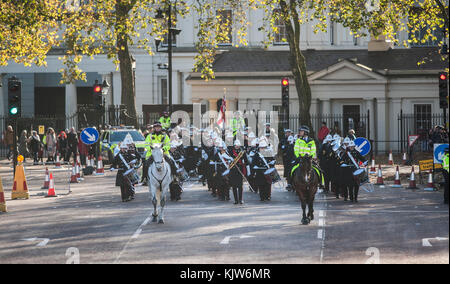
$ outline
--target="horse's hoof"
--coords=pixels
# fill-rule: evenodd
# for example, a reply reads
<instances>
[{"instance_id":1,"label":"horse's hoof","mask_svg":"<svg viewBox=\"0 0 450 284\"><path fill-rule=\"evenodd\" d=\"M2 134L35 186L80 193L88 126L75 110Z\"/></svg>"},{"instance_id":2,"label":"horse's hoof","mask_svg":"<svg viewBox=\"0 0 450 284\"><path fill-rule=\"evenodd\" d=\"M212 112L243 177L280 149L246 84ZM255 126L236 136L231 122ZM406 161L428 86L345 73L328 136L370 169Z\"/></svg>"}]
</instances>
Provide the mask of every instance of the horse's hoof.
<instances>
[{"instance_id":1,"label":"horse's hoof","mask_svg":"<svg viewBox=\"0 0 450 284\"><path fill-rule=\"evenodd\" d=\"M310 222L311 221L307 218L303 219L302 220L302 224L304 225L308 225Z\"/></svg>"},{"instance_id":2,"label":"horse's hoof","mask_svg":"<svg viewBox=\"0 0 450 284\"><path fill-rule=\"evenodd\" d=\"M158 222L158 224L164 224L164 220L162 219L161 218Z\"/></svg>"},{"instance_id":3,"label":"horse's hoof","mask_svg":"<svg viewBox=\"0 0 450 284\"><path fill-rule=\"evenodd\" d=\"M314 220L314 215L312 213L309 218L310 218L311 221Z\"/></svg>"},{"instance_id":4,"label":"horse's hoof","mask_svg":"<svg viewBox=\"0 0 450 284\"><path fill-rule=\"evenodd\" d=\"M152 222L156 222L157 220L157 216L152 216Z\"/></svg>"}]
</instances>

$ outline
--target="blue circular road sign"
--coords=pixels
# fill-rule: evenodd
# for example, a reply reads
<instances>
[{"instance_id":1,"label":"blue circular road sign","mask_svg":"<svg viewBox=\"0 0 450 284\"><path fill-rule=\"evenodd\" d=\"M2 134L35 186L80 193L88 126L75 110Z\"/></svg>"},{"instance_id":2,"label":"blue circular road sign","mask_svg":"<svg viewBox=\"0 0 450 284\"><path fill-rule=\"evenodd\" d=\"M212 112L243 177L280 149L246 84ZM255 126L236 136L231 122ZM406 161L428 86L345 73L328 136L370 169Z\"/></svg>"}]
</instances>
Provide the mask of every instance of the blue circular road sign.
<instances>
[{"instance_id":1,"label":"blue circular road sign","mask_svg":"<svg viewBox=\"0 0 450 284\"><path fill-rule=\"evenodd\" d=\"M99 137L99 135L98 131L94 128L85 128L81 133L80 137L83 143L89 145L96 143Z\"/></svg>"},{"instance_id":2,"label":"blue circular road sign","mask_svg":"<svg viewBox=\"0 0 450 284\"><path fill-rule=\"evenodd\" d=\"M365 138L361 137L354 139L356 146L355 148L359 151L362 156L364 156L370 153L371 149L371 145L369 140Z\"/></svg>"},{"instance_id":3,"label":"blue circular road sign","mask_svg":"<svg viewBox=\"0 0 450 284\"><path fill-rule=\"evenodd\" d=\"M447 148L449 148L449 144L441 144L439 145L435 145L434 154L434 163L438 164L442 164L443 163L444 151Z\"/></svg>"}]
</instances>

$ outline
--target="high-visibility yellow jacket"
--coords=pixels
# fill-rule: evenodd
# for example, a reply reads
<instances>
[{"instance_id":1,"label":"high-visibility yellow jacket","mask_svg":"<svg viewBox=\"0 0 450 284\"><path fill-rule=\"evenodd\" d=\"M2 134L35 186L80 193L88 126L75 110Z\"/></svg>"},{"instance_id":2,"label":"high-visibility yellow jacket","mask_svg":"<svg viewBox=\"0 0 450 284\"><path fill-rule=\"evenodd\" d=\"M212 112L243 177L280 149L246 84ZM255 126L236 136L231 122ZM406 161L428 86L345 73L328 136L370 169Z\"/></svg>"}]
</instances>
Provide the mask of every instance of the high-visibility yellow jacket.
<instances>
[{"instance_id":1,"label":"high-visibility yellow jacket","mask_svg":"<svg viewBox=\"0 0 450 284\"><path fill-rule=\"evenodd\" d=\"M231 120L231 124L230 126L233 132L233 136L235 136L236 135L238 130L241 129L243 129L245 126L245 120L242 118L234 118Z\"/></svg>"},{"instance_id":2,"label":"high-visibility yellow jacket","mask_svg":"<svg viewBox=\"0 0 450 284\"><path fill-rule=\"evenodd\" d=\"M301 138L297 139L297 140L294 147L294 152L296 157L304 156L308 154L309 155L314 158L316 158L317 153L316 152L316 146L315 141L311 139L308 137L304 138Z\"/></svg>"},{"instance_id":3,"label":"high-visibility yellow jacket","mask_svg":"<svg viewBox=\"0 0 450 284\"><path fill-rule=\"evenodd\" d=\"M162 128L166 129L170 128L171 124L171 120L170 117L165 118L163 115L162 117L160 117L159 121L161 124Z\"/></svg>"},{"instance_id":4,"label":"high-visibility yellow jacket","mask_svg":"<svg viewBox=\"0 0 450 284\"><path fill-rule=\"evenodd\" d=\"M146 159L147 159L152 155L152 151L151 147L155 144L161 144L164 152L164 154L169 155L170 145L170 139L167 135L162 133L158 134L153 133L148 135L147 136L145 141L146 143L146 147L145 147L147 151L146 155Z\"/></svg>"},{"instance_id":5,"label":"high-visibility yellow jacket","mask_svg":"<svg viewBox=\"0 0 450 284\"><path fill-rule=\"evenodd\" d=\"M449 153L448 153L444 155L443 161L443 165L444 171L445 169L448 173L449 171Z\"/></svg>"}]
</instances>

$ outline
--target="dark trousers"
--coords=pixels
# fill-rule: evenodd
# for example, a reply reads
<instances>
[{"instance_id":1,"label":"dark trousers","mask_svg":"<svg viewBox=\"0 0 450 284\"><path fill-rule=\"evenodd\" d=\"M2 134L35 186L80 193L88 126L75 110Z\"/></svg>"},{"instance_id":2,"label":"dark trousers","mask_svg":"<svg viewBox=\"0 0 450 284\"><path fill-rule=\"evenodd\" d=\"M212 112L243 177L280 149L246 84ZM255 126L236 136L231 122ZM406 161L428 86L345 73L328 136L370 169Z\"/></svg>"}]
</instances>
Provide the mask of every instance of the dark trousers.
<instances>
[{"instance_id":1,"label":"dark trousers","mask_svg":"<svg viewBox=\"0 0 450 284\"><path fill-rule=\"evenodd\" d=\"M243 193L243 189L242 185L240 186L233 186L232 191L233 189L233 194L235 202L235 203L239 203L242 202Z\"/></svg>"},{"instance_id":2,"label":"dark trousers","mask_svg":"<svg viewBox=\"0 0 450 284\"><path fill-rule=\"evenodd\" d=\"M67 151L66 160L68 162L70 162L70 158L72 155L73 153L73 161L76 162L77 160L77 150L75 149L70 149Z\"/></svg>"},{"instance_id":3,"label":"dark trousers","mask_svg":"<svg viewBox=\"0 0 450 284\"><path fill-rule=\"evenodd\" d=\"M127 201L130 197L134 197L134 195L135 193L131 184L127 178L124 178L124 179L121 186L120 187L121 191L121 195L122 201Z\"/></svg>"},{"instance_id":4,"label":"dark trousers","mask_svg":"<svg viewBox=\"0 0 450 284\"><path fill-rule=\"evenodd\" d=\"M258 185L258 189L260 194L260 197L261 201L268 200L270 200L271 196L271 184L267 184L267 183L263 185Z\"/></svg>"}]
</instances>

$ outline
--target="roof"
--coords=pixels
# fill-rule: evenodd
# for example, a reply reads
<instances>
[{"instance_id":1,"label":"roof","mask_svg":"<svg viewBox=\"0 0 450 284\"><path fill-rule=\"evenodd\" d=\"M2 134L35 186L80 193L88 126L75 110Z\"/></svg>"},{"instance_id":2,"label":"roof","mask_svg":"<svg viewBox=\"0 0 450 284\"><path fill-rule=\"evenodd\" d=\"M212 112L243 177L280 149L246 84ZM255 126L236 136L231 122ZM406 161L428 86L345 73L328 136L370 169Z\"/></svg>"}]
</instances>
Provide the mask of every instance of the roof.
<instances>
[{"instance_id":1,"label":"roof","mask_svg":"<svg viewBox=\"0 0 450 284\"><path fill-rule=\"evenodd\" d=\"M422 47L424 48L404 48L392 49L382 52L368 52L366 49L362 50L303 50L302 53L305 58L307 71L317 71L322 70L343 60L347 59L375 70L440 70L446 68L446 62L441 60L437 48ZM260 49L234 49L217 55L213 67L216 72L266 72L289 71L291 70L289 62L289 51L268 51ZM425 58L429 59L426 64L421 65L417 65L418 61Z\"/></svg>"}]
</instances>

